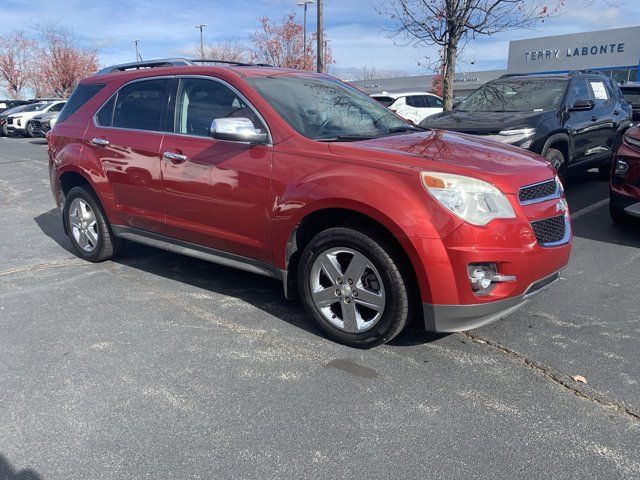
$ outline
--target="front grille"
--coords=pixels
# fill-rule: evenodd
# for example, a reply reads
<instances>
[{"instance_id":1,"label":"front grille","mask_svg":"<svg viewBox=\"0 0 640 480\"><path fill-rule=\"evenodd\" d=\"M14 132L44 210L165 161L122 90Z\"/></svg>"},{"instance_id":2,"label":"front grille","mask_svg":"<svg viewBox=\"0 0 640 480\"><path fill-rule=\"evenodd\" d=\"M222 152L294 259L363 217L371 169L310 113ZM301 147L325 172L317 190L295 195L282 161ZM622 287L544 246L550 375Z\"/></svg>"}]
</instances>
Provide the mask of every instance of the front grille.
<instances>
[{"instance_id":1,"label":"front grille","mask_svg":"<svg viewBox=\"0 0 640 480\"><path fill-rule=\"evenodd\" d=\"M543 246L558 242L564 239L566 231L566 223L564 215L558 215L560 216L553 217L543 220L531 222L531 226L538 243Z\"/></svg>"},{"instance_id":2,"label":"front grille","mask_svg":"<svg viewBox=\"0 0 640 480\"><path fill-rule=\"evenodd\" d=\"M559 187L555 179L554 179L536 184L523 187L519 190L518 195L519 201L523 204L532 203L559 194Z\"/></svg>"}]
</instances>

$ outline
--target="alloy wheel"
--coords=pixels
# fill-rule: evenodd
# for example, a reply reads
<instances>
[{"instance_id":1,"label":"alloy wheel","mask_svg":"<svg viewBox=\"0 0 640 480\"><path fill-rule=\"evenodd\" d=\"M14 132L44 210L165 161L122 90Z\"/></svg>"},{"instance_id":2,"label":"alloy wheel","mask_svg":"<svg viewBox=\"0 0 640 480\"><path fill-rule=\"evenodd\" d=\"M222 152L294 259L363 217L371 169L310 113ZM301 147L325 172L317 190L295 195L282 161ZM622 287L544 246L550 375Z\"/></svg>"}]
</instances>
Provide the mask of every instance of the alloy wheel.
<instances>
[{"instance_id":1,"label":"alloy wheel","mask_svg":"<svg viewBox=\"0 0 640 480\"><path fill-rule=\"evenodd\" d=\"M309 285L312 301L324 318L334 326L348 333L360 333L370 329L377 323L383 315L386 301L385 293L381 275L370 260L363 254L353 249L340 247L326 250L320 253L315 260L310 271Z\"/></svg>"},{"instance_id":2,"label":"alloy wheel","mask_svg":"<svg viewBox=\"0 0 640 480\"><path fill-rule=\"evenodd\" d=\"M94 251L98 245L99 237L98 223L94 211L86 201L81 198L74 198L69 209L69 225L74 239L77 245L86 252L90 253Z\"/></svg>"}]
</instances>

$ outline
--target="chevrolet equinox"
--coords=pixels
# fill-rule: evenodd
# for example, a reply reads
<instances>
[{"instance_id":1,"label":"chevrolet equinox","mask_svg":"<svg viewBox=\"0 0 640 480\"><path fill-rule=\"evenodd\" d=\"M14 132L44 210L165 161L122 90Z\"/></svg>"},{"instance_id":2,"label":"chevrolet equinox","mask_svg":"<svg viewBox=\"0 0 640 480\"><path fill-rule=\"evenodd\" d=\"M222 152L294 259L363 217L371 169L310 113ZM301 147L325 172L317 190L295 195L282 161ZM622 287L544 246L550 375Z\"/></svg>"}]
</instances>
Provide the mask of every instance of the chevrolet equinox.
<instances>
[{"instance_id":1,"label":"chevrolet equinox","mask_svg":"<svg viewBox=\"0 0 640 480\"><path fill-rule=\"evenodd\" d=\"M48 135L51 187L63 217L63 227L79 257L96 263L115 257L127 239L282 280L286 298L299 297L320 328L333 339L352 346L367 347L390 341L414 317L421 319L429 331L452 332L474 328L499 319L557 280L570 255L572 233L562 185L546 159L521 149L464 134L422 129L411 125L355 88L326 75L247 64L201 65L182 58L109 67L80 82Z\"/></svg>"}]
</instances>

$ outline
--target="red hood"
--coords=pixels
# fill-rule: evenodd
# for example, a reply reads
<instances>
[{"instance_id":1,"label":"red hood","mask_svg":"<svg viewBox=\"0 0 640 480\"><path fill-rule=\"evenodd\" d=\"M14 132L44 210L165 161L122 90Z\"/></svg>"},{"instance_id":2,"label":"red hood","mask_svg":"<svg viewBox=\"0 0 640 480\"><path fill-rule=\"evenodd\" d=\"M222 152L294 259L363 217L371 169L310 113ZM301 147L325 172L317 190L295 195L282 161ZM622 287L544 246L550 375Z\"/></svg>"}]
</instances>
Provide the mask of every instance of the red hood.
<instances>
[{"instance_id":1,"label":"red hood","mask_svg":"<svg viewBox=\"0 0 640 480\"><path fill-rule=\"evenodd\" d=\"M435 130L423 133L395 135L357 142L330 144L330 148L335 154L344 155L355 158L362 157L373 158L378 161L405 165L417 170L429 170L470 176L484 180L495 185L506 193L516 193L520 187L554 178L555 171L543 157L519 148L465 134Z\"/></svg>"},{"instance_id":2,"label":"red hood","mask_svg":"<svg viewBox=\"0 0 640 480\"><path fill-rule=\"evenodd\" d=\"M636 126L632 128L628 130L627 129L626 135L633 138L637 140L640 140L640 126Z\"/></svg>"}]
</instances>

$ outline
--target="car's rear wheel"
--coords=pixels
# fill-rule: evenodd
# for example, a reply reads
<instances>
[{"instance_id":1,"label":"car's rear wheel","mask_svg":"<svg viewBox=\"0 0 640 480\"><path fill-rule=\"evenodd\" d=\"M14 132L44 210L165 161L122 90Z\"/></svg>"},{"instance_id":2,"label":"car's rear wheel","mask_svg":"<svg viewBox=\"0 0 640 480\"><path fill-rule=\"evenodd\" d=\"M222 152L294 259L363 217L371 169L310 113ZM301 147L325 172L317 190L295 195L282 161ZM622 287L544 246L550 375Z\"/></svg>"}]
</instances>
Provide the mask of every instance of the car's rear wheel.
<instances>
[{"instance_id":1,"label":"car's rear wheel","mask_svg":"<svg viewBox=\"0 0 640 480\"><path fill-rule=\"evenodd\" d=\"M97 198L92 190L82 185L71 189L66 196L63 212L63 219L74 250L79 257L92 262L99 262L107 260L117 255L121 250L123 241L113 235L107 219Z\"/></svg>"},{"instance_id":2,"label":"car's rear wheel","mask_svg":"<svg viewBox=\"0 0 640 480\"><path fill-rule=\"evenodd\" d=\"M35 135L33 131L33 126L31 122L28 122L26 126L26 132L27 136L32 137L30 138L35 138Z\"/></svg>"},{"instance_id":3,"label":"car's rear wheel","mask_svg":"<svg viewBox=\"0 0 640 480\"><path fill-rule=\"evenodd\" d=\"M407 275L403 274L402 263L390 242L374 233L348 228L331 228L316 235L307 246L301 256L298 273L298 283L304 305L324 332L333 339L350 346L367 348L387 342L400 333L410 319L410 289Z\"/></svg>"},{"instance_id":4,"label":"car's rear wheel","mask_svg":"<svg viewBox=\"0 0 640 480\"><path fill-rule=\"evenodd\" d=\"M551 164L553 166L560 177L564 177L566 172L566 160L563 153L559 150L554 148L549 148L545 154L545 157Z\"/></svg>"}]
</instances>

